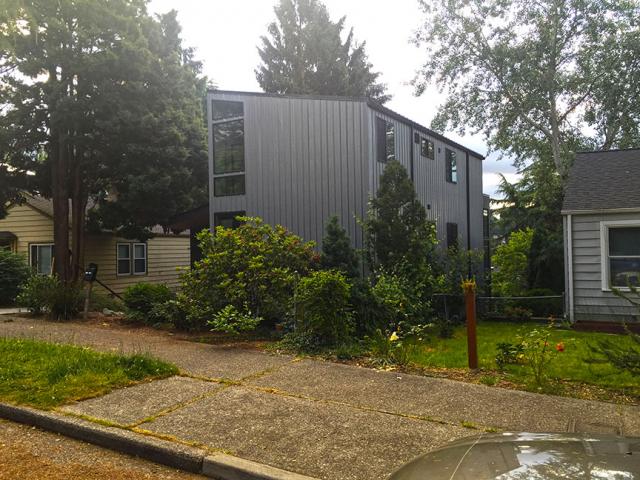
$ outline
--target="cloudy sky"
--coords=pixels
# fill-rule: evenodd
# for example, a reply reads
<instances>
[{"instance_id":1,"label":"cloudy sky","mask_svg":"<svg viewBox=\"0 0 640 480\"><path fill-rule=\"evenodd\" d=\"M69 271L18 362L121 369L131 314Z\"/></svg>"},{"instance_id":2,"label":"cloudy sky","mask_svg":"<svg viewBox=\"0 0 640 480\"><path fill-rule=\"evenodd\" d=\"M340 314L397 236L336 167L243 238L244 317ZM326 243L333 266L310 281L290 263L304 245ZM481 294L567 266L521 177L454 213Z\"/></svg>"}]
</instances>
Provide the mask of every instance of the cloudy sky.
<instances>
[{"instance_id":1,"label":"cloudy sky","mask_svg":"<svg viewBox=\"0 0 640 480\"><path fill-rule=\"evenodd\" d=\"M267 25L276 18L272 9L278 0L151 0L150 7L152 12L163 13L173 9L178 10L178 18L183 28L183 37L186 44L196 48L197 56L204 64L204 73L214 81L219 88L233 90L261 91L253 73L260 60L257 51L261 36L265 34ZM369 58L394 97L386 106L428 127L443 97L435 88L430 89L420 97L415 97L410 83L423 60L421 50L409 42L423 17L416 0L396 0L392 2L380 0L323 0L334 20L346 14L348 27L353 27L357 41L366 41ZM484 192L494 196L499 172L504 173L510 181L515 178L514 169L507 160L496 161L497 155L493 153L484 161ZM466 135L461 137L448 131L449 137L470 148L484 154L488 151L482 136Z\"/></svg>"}]
</instances>

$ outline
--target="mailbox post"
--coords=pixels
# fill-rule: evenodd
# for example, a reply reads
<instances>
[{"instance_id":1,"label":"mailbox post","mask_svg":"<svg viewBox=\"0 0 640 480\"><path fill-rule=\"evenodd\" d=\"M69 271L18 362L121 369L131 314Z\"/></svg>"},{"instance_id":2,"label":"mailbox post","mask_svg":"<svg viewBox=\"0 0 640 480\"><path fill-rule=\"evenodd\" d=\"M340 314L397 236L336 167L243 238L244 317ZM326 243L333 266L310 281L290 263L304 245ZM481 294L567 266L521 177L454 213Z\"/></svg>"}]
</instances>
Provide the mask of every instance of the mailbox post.
<instances>
[{"instance_id":1,"label":"mailbox post","mask_svg":"<svg viewBox=\"0 0 640 480\"><path fill-rule=\"evenodd\" d=\"M84 276L84 281L87 282L86 295L84 305L83 315L83 319L87 319L90 303L90 299L93 283L96 279L98 271L98 265L94 263L89 263L85 271Z\"/></svg>"}]
</instances>

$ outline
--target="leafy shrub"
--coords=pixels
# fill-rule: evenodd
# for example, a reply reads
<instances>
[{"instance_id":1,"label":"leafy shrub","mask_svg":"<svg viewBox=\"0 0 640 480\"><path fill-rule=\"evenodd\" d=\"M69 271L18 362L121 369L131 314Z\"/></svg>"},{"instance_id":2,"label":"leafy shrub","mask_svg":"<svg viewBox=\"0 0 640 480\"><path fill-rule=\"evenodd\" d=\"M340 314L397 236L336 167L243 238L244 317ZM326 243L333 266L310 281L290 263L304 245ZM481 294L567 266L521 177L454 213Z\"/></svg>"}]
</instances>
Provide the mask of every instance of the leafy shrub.
<instances>
[{"instance_id":1,"label":"leafy shrub","mask_svg":"<svg viewBox=\"0 0 640 480\"><path fill-rule=\"evenodd\" d=\"M30 275L30 269L23 256L4 249L0 249L0 305L9 305L14 303L22 285L27 281Z\"/></svg>"},{"instance_id":2,"label":"leafy shrub","mask_svg":"<svg viewBox=\"0 0 640 480\"><path fill-rule=\"evenodd\" d=\"M333 345L345 343L350 337L353 332L353 321L349 303L350 297L350 286L343 273L333 270L311 272L309 276L301 278L295 290L294 309L295 331L316 338L319 345Z\"/></svg>"},{"instance_id":3,"label":"leafy shrub","mask_svg":"<svg viewBox=\"0 0 640 480\"><path fill-rule=\"evenodd\" d=\"M260 317L253 316L249 309L238 310L235 306L230 304L224 307L218 312L213 317L208 323L213 331L219 331L232 334L237 334L241 332L254 330L262 320Z\"/></svg>"},{"instance_id":4,"label":"leafy shrub","mask_svg":"<svg viewBox=\"0 0 640 480\"><path fill-rule=\"evenodd\" d=\"M63 320L74 318L81 311L83 302L83 296L81 286L75 283L65 284L59 281L58 277L54 276L44 276L33 274L21 288L20 292L17 299L19 305L25 307L32 313L37 315L47 313L51 318Z\"/></svg>"},{"instance_id":5,"label":"leafy shrub","mask_svg":"<svg viewBox=\"0 0 640 480\"><path fill-rule=\"evenodd\" d=\"M374 284L371 291L380 315L385 319L384 330L406 332L413 326L424 323L429 311L429 303L422 298L421 287L410 281L403 274L380 271L376 275Z\"/></svg>"},{"instance_id":6,"label":"leafy shrub","mask_svg":"<svg viewBox=\"0 0 640 480\"><path fill-rule=\"evenodd\" d=\"M520 296L528 289L528 272L529 256L534 233L534 229L529 228L512 232L507 243L498 246L492 258L492 264L494 268L492 275L492 289L494 293L500 296Z\"/></svg>"},{"instance_id":7,"label":"leafy shrub","mask_svg":"<svg viewBox=\"0 0 640 480\"><path fill-rule=\"evenodd\" d=\"M326 228L326 233L323 239L322 246L321 264L324 269L333 269L342 271L347 277L354 278L358 276L358 269L359 261L355 250L351 246L351 242L345 229L340 226L338 217L334 215L330 218Z\"/></svg>"},{"instance_id":8,"label":"leafy shrub","mask_svg":"<svg viewBox=\"0 0 640 480\"><path fill-rule=\"evenodd\" d=\"M524 347L522 343L498 342L496 346L497 353L495 359L498 368L502 370L508 364L513 364L522 363L524 356Z\"/></svg>"},{"instance_id":9,"label":"leafy shrub","mask_svg":"<svg viewBox=\"0 0 640 480\"><path fill-rule=\"evenodd\" d=\"M40 315L48 311L49 299L49 293L55 283L55 278L50 276L45 276L32 274L20 288L17 298L17 304L28 309L31 314Z\"/></svg>"},{"instance_id":10,"label":"leafy shrub","mask_svg":"<svg viewBox=\"0 0 640 480\"><path fill-rule=\"evenodd\" d=\"M554 326L554 322L551 318L547 326L534 329L519 338L521 344L523 349L523 354L526 365L528 365L532 373L535 385L539 387L543 386L547 379L549 365L553 360L558 352L563 352L565 348L562 342L558 343L554 348L550 345L549 340Z\"/></svg>"},{"instance_id":11,"label":"leafy shrub","mask_svg":"<svg viewBox=\"0 0 640 480\"><path fill-rule=\"evenodd\" d=\"M510 319L514 320L525 321L530 320L532 316L532 311L528 309L517 306L506 306L504 310L505 315Z\"/></svg>"},{"instance_id":12,"label":"leafy shrub","mask_svg":"<svg viewBox=\"0 0 640 480\"><path fill-rule=\"evenodd\" d=\"M195 331L202 330L203 326L200 324L195 325L190 323L187 318L187 312L183 300L183 295L179 293L176 297L168 300L164 302L155 304L152 308L148 316L149 322L154 324L170 324L176 329L184 331Z\"/></svg>"},{"instance_id":13,"label":"leafy shrub","mask_svg":"<svg viewBox=\"0 0 640 480\"><path fill-rule=\"evenodd\" d=\"M417 348L415 341L409 336L403 338L395 332L389 334L378 329L371 336L367 336L365 340L373 357L379 362L385 365L395 364L404 366L409 364L413 355Z\"/></svg>"},{"instance_id":14,"label":"leafy shrub","mask_svg":"<svg viewBox=\"0 0 640 480\"><path fill-rule=\"evenodd\" d=\"M106 309L111 310L117 312L123 312L125 308L124 303L120 299L113 296L109 293L93 290L91 296L91 307L92 311L96 311L100 312Z\"/></svg>"},{"instance_id":15,"label":"leafy shrub","mask_svg":"<svg viewBox=\"0 0 640 480\"><path fill-rule=\"evenodd\" d=\"M536 298L526 299L521 299L517 301L517 306L531 312L532 316L541 317L549 317L550 315L561 316L564 310L563 297L557 298L548 298L540 299ZM538 288L525 291L522 295L528 297L557 296L552 290L545 288Z\"/></svg>"},{"instance_id":16,"label":"leafy shrub","mask_svg":"<svg viewBox=\"0 0 640 480\"><path fill-rule=\"evenodd\" d=\"M305 242L281 226L273 227L263 223L261 219L244 217L242 223L236 230L217 226L215 236L205 230L198 235L203 256L183 278L183 290L188 320L191 324L204 325L227 305L233 305L237 312L250 312L253 316L270 321L282 320L287 312L297 278L306 275L318 265L320 256L313 250L314 242Z\"/></svg>"},{"instance_id":17,"label":"leafy shrub","mask_svg":"<svg viewBox=\"0 0 640 480\"><path fill-rule=\"evenodd\" d=\"M128 287L125 291L123 297L124 303L128 311L128 317L135 321L150 324L158 323L156 318L151 315L153 308L172 299L172 293L166 285L141 282Z\"/></svg>"}]
</instances>

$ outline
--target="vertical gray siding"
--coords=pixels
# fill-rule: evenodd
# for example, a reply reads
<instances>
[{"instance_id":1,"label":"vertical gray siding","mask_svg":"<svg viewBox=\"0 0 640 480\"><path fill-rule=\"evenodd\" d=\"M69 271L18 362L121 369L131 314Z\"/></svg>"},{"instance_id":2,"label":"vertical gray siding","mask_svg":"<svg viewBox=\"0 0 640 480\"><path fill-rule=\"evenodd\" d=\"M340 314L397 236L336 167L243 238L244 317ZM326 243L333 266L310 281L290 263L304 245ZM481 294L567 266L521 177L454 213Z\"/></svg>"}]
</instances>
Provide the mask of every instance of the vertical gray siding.
<instances>
[{"instance_id":1,"label":"vertical gray siding","mask_svg":"<svg viewBox=\"0 0 640 480\"><path fill-rule=\"evenodd\" d=\"M366 106L363 102L259 96L224 93L211 93L208 98L244 102L246 195L230 197L211 197L212 213L243 210L250 216L261 216L268 224L280 224L306 239L321 243L327 218L336 214L356 245L362 245L362 234L356 223L356 217L364 217L366 209L366 190L368 146L364 142L367 137L367 118L364 112Z\"/></svg>"},{"instance_id":2,"label":"vertical gray siding","mask_svg":"<svg viewBox=\"0 0 640 480\"><path fill-rule=\"evenodd\" d=\"M574 320L579 321L589 320L596 321L610 321L633 320L638 313L627 301L618 297L610 291L602 290L601 245L600 221L640 220L640 213L612 214L603 214L571 215L571 223L565 216L565 230L571 229L572 243L572 251L567 247L566 251L573 273ZM567 276L567 287L569 281Z\"/></svg>"},{"instance_id":3,"label":"vertical gray siding","mask_svg":"<svg viewBox=\"0 0 640 480\"><path fill-rule=\"evenodd\" d=\"M376 161L375 117L379 116L394 124L396 157L407 169L411 168L413 128L403 122L374 110L363 101L344 99L325 99L255 95L227 92L211 92L208 100L215 99L244 102L246 195L231 197L214 197L211 190L211 214L244 210L250 216L260 216L269 224L281 224L307 240L313 240L320 244L324 233L324 227L329 216L336 214L358 248L363 246L363 234L355 218L365 218L368 199L377 191L380 176L385 165ZM467 245L466 180L470 175L471 239L472 248L482 248L482 162L479 158L469 157L470 171L466 171L466 153L420 132L435 142L436 160L430 160L420 156L419 144L413 144L413 175L419 200L426 206L430 204L429 217L436 221L439 240L446 239L446 222L457 223L462 248ZM445 147L456 150L458 163L458 184L445 182Z\"/></svg>"}]
</instances>

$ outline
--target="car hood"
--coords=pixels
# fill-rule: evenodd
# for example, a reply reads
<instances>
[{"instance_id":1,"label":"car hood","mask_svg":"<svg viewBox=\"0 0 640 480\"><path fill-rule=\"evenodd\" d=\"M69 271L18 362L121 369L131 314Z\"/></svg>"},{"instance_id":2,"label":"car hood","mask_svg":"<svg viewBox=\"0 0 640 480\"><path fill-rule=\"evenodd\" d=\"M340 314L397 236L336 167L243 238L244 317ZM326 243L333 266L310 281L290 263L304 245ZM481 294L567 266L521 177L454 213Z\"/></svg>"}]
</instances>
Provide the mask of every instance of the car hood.
<instances>
[{"instance_id":1,"label":"car hood","mask_svg":"<svg viewBox=\"0 0 640 480\"><path fill-rule=\"evenodd\" d=\"M525 433L505 433L501 434L482 434L457 441L419 457L397 470L388 480L553 480L557 479L640 480L640 439L598 435Z\"/></svg>"}]
</instances>

